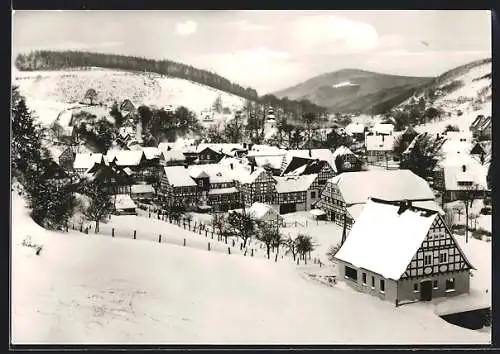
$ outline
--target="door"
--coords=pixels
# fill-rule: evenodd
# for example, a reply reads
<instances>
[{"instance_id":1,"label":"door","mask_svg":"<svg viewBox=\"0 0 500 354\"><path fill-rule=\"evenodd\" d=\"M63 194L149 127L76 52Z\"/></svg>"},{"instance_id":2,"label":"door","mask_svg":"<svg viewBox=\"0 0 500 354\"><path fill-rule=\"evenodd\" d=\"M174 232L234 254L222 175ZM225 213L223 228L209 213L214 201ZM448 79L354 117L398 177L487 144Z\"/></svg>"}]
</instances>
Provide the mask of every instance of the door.
<instances>
[{"instance_id":1,"label":"door","mask_svg":"<svg viewBox=\"0 0 500 354\"><path fill-rule=\"evenodd\" d=\"M432 281L430 280L425 280L427 281L422 281L420 284L420 300L423 301L431 301L432 299Z\"/></svg>"},{"instance_id":2,"label":"door","mask_svg":"<svg viewBox=\"0 0 500 354\"><path fill-rule=\"evenodd\" d=\"M296 211L296 204L292 204L294 203L290 204L284 204L280 205L280 214L284 214L294 212Z\"/></svg>"}]
</instances>

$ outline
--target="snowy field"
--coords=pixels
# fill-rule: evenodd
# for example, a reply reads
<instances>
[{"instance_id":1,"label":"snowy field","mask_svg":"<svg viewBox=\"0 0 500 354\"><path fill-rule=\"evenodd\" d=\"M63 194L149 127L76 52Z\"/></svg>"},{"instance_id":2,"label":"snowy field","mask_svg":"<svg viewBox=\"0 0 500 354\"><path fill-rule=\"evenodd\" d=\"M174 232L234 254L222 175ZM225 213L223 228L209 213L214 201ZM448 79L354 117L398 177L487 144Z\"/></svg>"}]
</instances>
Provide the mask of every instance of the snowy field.
<instances>
[{"instance_id":1,"label":"snowy field","mask_svg":"<svg viewBox=\"0 0 500 354\"><path fill-rule=\"evenodd\" d=\"M162 76L158 74L148 74L96 68L92 70L54 71L45 71L25 72L16 70L13 76L14 84L19 86L21 92L27 99L29 107L37 112L41 119L46 124L52 123L61 111L76 104L83 99L86 91L90 88L94 88L98 94L98 101L110 106L114 101L121 102L125 99L129 99L137 106L144 104L162 107L169 105L176 107L181 105L185 106L199 115L203 110L210 109L217 97L221 96L222 106L230 108L232 112L242 108L246 102L244 98L187 80ZM219 115L221 120L227 119L223 115Z\"/></svg>"},{"instance_id":2,"label":"snowy field","mask_svg":"<svg viewBox=\"0 0 500 354\"><path fill-rule=\"evenodd\" d=\"M12 270L12 343L158 343L319 344L386 344L490 343L490 334L465 329L448 324L433 313L432 309L413 306L394 307L394 305L350 290L341 286L331 288L301 277L296 268L286 263L273 263L263 259L235 257L175 246L144 241L105 237L91 237L74 232L63 234L43 230L31 221L21 199L13 193L13 219ZM19 245L26 234L32 234L34 241L44 244L40 256L36 256L26 248Z\"/></svg>"}]
</instances>

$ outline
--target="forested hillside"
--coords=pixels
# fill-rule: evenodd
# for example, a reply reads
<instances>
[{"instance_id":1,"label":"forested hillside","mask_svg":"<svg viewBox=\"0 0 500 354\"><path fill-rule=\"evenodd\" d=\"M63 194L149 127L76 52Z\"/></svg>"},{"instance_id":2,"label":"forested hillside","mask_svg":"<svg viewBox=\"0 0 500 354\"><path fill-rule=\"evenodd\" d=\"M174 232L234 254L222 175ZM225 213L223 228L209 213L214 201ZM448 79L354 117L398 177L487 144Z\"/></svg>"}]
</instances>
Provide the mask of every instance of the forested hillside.
<instances>
[{"instance_id":1,"label":"forested hillside","mask_svg":"<svg viewBox=\"0 0 500 354\"><path fill-rule=\"evenodd\" d=\"M189 80L237 95L252 100L257 99L258 95L256 90L251 88L245 88L228 80L214 73L187 65L168 60L157 60L128 56L87 52L71 51L35 51L28 54L19 54L14 62L17 69L25 71L42 70L58 70L79 67L98 67L133 71L148 72L153 72L170 76Z\"/></svg>"}]
</instances>

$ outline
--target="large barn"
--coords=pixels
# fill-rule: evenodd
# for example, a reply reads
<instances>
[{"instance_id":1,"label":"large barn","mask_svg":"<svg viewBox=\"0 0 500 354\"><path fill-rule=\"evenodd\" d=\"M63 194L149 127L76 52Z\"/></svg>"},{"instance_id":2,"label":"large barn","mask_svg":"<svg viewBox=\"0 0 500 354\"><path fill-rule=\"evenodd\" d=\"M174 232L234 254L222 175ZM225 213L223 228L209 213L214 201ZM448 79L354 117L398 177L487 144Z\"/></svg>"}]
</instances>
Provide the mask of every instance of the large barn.
<instances>
[{"instance_id":1,"label":"large barn","mask_svg":"<svg viewBox=\"0 0 500 354\"><path fill-rule=\"evenodd\" d=\"M437 211L412 206L411 202L390 202L377 199L370 199L366 203L358 219L353 226L344 243L335 256L338 265L339 277L345 280L347 284L361 292L368 293L398 305L406 302L429 301L437 297L449 297L469 292L470 270L474 268L467 259Z\"/></svg>"}]
</instances>

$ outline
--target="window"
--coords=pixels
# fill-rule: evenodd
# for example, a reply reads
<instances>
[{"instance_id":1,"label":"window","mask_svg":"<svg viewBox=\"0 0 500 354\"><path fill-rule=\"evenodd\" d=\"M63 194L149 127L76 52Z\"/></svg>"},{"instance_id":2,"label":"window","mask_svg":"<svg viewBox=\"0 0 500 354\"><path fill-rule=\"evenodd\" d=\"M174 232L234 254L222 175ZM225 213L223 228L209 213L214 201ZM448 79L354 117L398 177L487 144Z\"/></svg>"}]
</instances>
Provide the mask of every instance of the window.
<instances>
[{"instance_id":1,"label":"window","mask_svg":"<svg viewBox=\"0 0 500 354\"><path fill-rule=\"evenodd\" d=\"M316 192L315 191L311 191L311 198L316 198Z\"/></svg>"},{"instance_id":2,"label":"window","mask_svg":"<svg viewBox=\"0 0 500 354\"><path fill-rule=\"evenodd\" d=\"M385 292L385 281L384 279L380 279L380 292Z\"/></svg>"},{"instance_id":3,"label":"window","mask_svg":"<svg viewBox=\"0 0 500 354\"><path fill-rule=\"evenodd\" d=\"M357 271L354 269L347 266L345 266L345 277L352 280L357 281Z\"/></svg>"},{"instance_id":4,"label":"window","mask_svg":"<svg viewBox=\"0 0 500 354\"><path fill-rule=\"evenodd\" d=\"M428 254L424 256L424 265L432 265L432 254Z\"/></svg>"},{"instance_id":5,"label":"window","mask_svg":"<svg viewBox=\"0 0 500 354\"><path fill-rule=\"evenodd\" d=\"M444 252L441 252L439 255L439 262L441 263L445 263L447 262L447 258L448 254Z\"/></svg>"},{"instance_id":6,"label":"window","mask_svg":"<svg viewBox=\"0 0 500 354\"><path fill-rule=\"evenodd\" d=\"M414 292L418 292L419 290L418 283L414 283L413 286L413 290Z\"/></svg>"},{"instance_id":7,"label":"window","mask_svg":"<svg viewBox=\"0 0 500 354\"><path fill-rule=\"evenodd\" d=\"M438 282L439 281L435 280L433 282L433 287L434 289L438 289Z\"/></svg>"},{"instance_id":8,"label":"window","mask_svg":"<svg viewBox=\"0 0 500 354\"><path fill-rule=\"evenodd\" d=\"M373 275L371 278L371 286L373 290L375 287L375 279Z\"/></svg>"},{"instance_id":9,"label":"window","mask_svg":"<svg viewBox=\"0 0 500 354\"><path fill-rule=\"evenodd\" d=\"M362 281L363 285L366 285L366 280L367 276L366 278L366 273L362 273Z\"/></svg>"},{"instance_id":10,"label":"window","mask_svg":"<svg viewBox=\"0 0 500 354\"><path fill-rule=\"evenodd\" d=\"M454 291L455 289L455 280L454 278L450 278L446 280L446 286L445 290L448 291Z\"/></svg>"}]
</instances>

